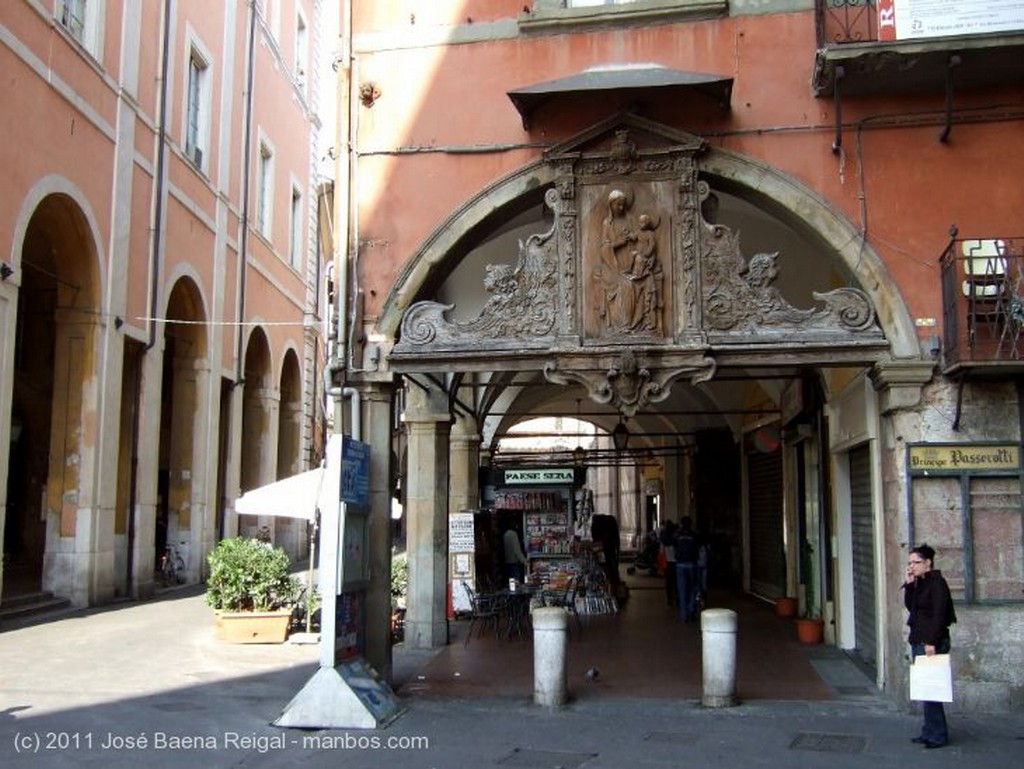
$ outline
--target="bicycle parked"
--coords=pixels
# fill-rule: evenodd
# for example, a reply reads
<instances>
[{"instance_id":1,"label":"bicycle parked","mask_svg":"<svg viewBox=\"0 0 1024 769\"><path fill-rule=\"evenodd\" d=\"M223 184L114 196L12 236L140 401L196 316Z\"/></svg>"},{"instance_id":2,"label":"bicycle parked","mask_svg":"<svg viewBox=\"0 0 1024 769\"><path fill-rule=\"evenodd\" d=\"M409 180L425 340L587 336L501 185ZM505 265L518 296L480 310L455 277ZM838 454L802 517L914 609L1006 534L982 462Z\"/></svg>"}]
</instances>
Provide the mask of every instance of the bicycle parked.
<instances>
[{"instance_id":1,"label":"bicycle parked","mask_svg":"<svg viewBox=\"0 0 1024 769\"><path fill-rule=\"evenodd\" d=\"M186 566L184 560L177 548L168 543L161 558L160 571L164 586L170 586L176 584L184 584L186 576Z\"/></svg>"}]
</instances>

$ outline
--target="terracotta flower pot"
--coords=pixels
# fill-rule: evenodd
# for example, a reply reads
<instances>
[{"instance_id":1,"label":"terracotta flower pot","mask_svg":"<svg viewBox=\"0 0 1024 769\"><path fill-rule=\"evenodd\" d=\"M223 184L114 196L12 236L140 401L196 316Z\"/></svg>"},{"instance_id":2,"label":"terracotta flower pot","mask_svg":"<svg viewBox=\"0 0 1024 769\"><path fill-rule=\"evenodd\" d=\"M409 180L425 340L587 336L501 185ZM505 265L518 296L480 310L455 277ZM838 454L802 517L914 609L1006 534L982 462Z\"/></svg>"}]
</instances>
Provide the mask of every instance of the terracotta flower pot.
<instances>
[{"instance_id":1,"label":"terracotta flower pot","mask_svg":"<svg viewBox=\"0 0 1024 769\"><path fill-rule=\"evenodd\" d=\"M797 629L798 637L801 642L807 644L820 644L823 640L823 633L824 623L822 619L816 618L798 618L795 622Z\"/></svg>"},{"instance_id":2,"label":"terracotta flower pot","mask_svg":"<svg viewBox=\"0 0 1024 769\"><path fill-rule=\"evenodd\" d=\"M775 612L778 617L787 618L791 618L796 616L797 608L797 599L789 596L775 598Z\"/></svg>"}]
</instances>

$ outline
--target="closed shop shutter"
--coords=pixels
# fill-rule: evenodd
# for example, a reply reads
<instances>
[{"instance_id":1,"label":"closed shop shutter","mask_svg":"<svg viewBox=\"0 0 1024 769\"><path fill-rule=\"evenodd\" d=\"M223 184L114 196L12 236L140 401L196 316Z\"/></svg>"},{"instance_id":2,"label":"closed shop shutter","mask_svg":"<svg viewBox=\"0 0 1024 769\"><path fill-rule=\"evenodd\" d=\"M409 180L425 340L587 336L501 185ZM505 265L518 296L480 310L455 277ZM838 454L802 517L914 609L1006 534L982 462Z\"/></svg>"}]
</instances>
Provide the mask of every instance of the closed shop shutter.
<instances>
[{"instance_id":1,"label":"closed shop shutter","mask_svg":"<svg viewBox=\"0 0 1024 769\"><path fill-rule=\"evenodd\" d=\"M876 665L877 626L875 601L876 597L874 566L874 533L871 491L870 447L865 445L849 451L849 471L850 477L855 636L856 653L872 668Z\"/></svg>"},{"instance_id":2,"label":"closed shop shutter","mask_svg":"<svg viewBox=\"0 0 1024 769\"><path fill-rule=\"evenodd\" d=\"M752 592L770 598L781 597L785 591L785 564L783 550L783 490L782 451L777 449L770 452L753 451L747 454L750 551L750 582Z\"/></svg>"}]
</instances>

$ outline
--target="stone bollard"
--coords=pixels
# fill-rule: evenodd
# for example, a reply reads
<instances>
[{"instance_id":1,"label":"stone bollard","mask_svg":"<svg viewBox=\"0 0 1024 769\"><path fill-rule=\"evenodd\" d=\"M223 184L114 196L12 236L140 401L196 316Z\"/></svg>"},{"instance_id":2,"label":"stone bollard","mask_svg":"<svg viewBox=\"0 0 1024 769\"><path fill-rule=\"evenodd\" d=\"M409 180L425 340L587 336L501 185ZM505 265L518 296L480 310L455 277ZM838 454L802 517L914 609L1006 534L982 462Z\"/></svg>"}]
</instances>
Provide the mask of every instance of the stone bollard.
<instances>
[{"instance_id":1,"label":"stone bollard","mask_svg":"<svg viewBox=\"0 0 1024 769\"><path fill-rule=\"evenodd\" d=\"M701 613L703 657L703 682L702 705L714 708L736 705L735 690L736 658L737 613L727 609L707 609Z\"/></svg>"},{"instance_id":2,"label":"stone bollard","mask_svg":"<svg viewBox=\"0 0 1024 769\"><path fill-rule=\"evenodd\" d=\"M532 616L534 647L534 702L539 705L555 707L565 704L567 700L567 635L569 613L562 607L542 607L534 610Z\"/></svg>"}]
</instances>

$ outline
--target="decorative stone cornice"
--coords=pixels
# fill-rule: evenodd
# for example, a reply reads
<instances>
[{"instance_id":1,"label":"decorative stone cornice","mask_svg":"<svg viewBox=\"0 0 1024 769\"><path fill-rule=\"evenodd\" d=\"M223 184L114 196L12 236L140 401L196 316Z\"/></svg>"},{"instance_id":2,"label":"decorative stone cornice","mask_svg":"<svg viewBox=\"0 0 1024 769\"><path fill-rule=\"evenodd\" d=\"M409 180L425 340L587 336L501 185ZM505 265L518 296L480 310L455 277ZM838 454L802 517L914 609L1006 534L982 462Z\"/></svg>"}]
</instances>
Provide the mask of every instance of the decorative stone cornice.
<instances>
[{"instance_id":1,"label":"decorative stone cornice","mask_svg":"<svg viewBox=\"0 0 1024 769\"><path fill-rule=\"evenodd\" d=\"M881 414L887 414L899 410L915 408L920 402L923 387L933 378L936 363L930 361L916 360L894 360L876 363L869 375L874 388L879 394L879 405Z\"/></svg>"}]
</instances>

